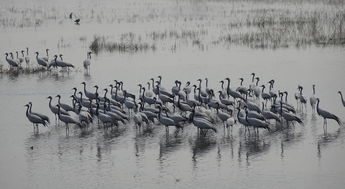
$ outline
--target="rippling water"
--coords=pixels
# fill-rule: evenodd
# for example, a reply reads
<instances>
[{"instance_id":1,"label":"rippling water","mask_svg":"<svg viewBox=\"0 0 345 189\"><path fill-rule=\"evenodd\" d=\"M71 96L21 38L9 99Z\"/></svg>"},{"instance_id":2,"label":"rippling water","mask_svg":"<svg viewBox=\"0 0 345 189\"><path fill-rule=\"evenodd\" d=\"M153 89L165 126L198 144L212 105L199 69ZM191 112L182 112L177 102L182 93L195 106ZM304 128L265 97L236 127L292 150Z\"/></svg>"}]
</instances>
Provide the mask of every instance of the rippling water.
<instances>
[{"instance_id":1,"label":"rippling water","mask_svg":"<svg viewBox=\"0 0 345 189\"><path fill-rule=\"evenodd\" d=\"M34 134L32 126L25 117L25 103L32 101L34 110L48 115L54 120L48 106L47 96L61 94L63 102L68 102L74 86L81 90L81 82L86 81L89 87L97 83L103 89L115 79L124 81L126 89L138 94L137 83L145 83L152 77L163 75L163 86L170 87L175 79L195 83L198 78L208 77L213 88L220 88L218 81L230 76L233 86L239 85L239 77L245 77L245 84L249 85L250 73L255 72L265 82L273 78L276 80L275 90L282 89L289 91L289 103L296 104L293 96L298 84L305 87L305 95L309 97L312 93L311 85L316 83L316 94L321 100L320 106L334 113L345 121L345 109L341 104L337 90L345 91L344 80L345 56L343 47L322 48L316 47L269 50L250 49L242 47L229 47L217 46L202 50L189 47L178 48L172 52L169 48L146 52L134 53L101 53L93 58L90 75L83 73L82 64L91 39L94 34L104 30L92 30L94 23L77 26L65 23L61 27L51 24L35 28L20 28L2 29L0 39L0 52L5 52L30 46L32 52L38 50L43 53L45 48L51 48L52 54L63 53L65 60L74 64L79 68L69 73L43 73L14 75L10 74L0 74L0 184L2 188L168 188L326 188L342 188L345 183L345 169L344 128L332 121L328 122L328 134L324 135L322 127L323 121L318 115L313 115L309 106L306 114L300 114L305 124L277 130L271 133L261 131L259 136L245 135L243 128L237 123L231 132L224 130L221 124L217 125L219 132L205 137L198 137L195 126L189 125L182 133L175 133L173 128L167 136L163 126L154 125L153 129L138 131L131 122L114 130L105 130L95 125L84 131L73 127L67 136L64 125L51 124L48 128L41 128L38 135ZM123 29L137 31L147 24L140 23L128 25ZM87 36L87 41L79 40L80 36ZM3 58L0 63L7 65ZM75 1L76 6L83 1Z\"/></svg>"}]
</instances>

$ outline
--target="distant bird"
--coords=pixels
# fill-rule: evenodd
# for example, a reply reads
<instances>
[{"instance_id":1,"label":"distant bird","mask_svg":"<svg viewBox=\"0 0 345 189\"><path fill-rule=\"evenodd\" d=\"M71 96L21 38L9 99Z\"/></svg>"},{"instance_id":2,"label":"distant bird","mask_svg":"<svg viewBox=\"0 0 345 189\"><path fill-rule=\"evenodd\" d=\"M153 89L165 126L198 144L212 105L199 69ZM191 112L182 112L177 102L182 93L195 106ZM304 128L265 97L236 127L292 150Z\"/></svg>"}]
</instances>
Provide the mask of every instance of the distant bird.
<instances>
[{"instance_id":1,"label":"distant bird","mask_svg":"<svg viewBox=\"0 0 345 189\"><path fill-rule=\"evenodd\" d=\"M340 126L341 124L340 119L335 115L327 111L322 109L319 106L320 100L321 99L317 98L317 111L318 115L322 116L324 119L324 131L327 132L327 119L334 119Z\"/></svg>"},{"instance_id":2,"label":"distant bird","mask_svg":"<svg viewBox=\"0 0 345 189\"><path fill-rule=\"evenodd\" d=\"M28 66L30 62L29 52L29 49L30 48L26 47L26 52L25 61Z\"/></svg>"},{"instance_id":3,"label":"distant bird","mask_svg":"<svg viewBox=\"0 0 345 189\"><path fill-rule=\"evenodd\" d=\"M343 99L342 92L340 91L337 92L339 93L341 97L342 104L345 108L345 100Z\"/></svg>"},{"instance_id":4,"label":"distant bird","mask_svg":"<svg viewBox=\"0 0 345 189\"><path fill-rule=\"evenodd\" d=\"M41 58L47 62L49 62L49 49L47 47L46 52L46 57Z\"/></svg>"},{"instance_id":5,"label":"distant bird","mask_svg":"<svg viewBox=\"0 0 345 189\"><path fill-rule=\"evenodd\" d=\"M91 59L91 53L93 52L87 52L87 59L83 61L83 65L85 70L88 72L90 71Z\"/></svg>"},{"instance_id":6,"label":"distant bird","mask_svg":"<svg viewBox=\"0 0 345 189\"><path fill-rule=\"evenodd\" d=\"M312 106L312 111L315 112L316 105L317 101L317 98L315 96L315 84L313 84L312 88L313 86L313 94L310 98L309 100L310 102L311 108Z\"/></svg>"},{"instance_id":7,"label":"distant bird","mask_svg":"<svg viewBox=\"0 0 345 189\"><path fill-rule=\"evenodd\" d=\"M74 23L77 25L81 24L80 23L80 18L77 18L75 14L72 12L69 14L69 18L72 20L74 20Z\"/></svg>"}]
</instances>

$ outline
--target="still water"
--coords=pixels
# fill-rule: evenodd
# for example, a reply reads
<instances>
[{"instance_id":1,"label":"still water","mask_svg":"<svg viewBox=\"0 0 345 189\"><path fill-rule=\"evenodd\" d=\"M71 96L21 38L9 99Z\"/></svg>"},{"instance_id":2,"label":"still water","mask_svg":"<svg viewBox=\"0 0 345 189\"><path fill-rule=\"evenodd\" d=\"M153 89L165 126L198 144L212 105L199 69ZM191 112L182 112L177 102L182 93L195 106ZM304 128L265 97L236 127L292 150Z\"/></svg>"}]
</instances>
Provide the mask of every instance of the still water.
<instances>
[{"instance_id":1,"label":"still water","mask_svg":"<svg viewBox=\"0 0 345 189\"><path fill-rule=\"evenodd\" d=\"M33 55L34 51L44 52L44 48L50 48L53 54L62 53L66 61L73 63L77 68L69 73L54 72L50 73L20 74L0 74L0 188L213 188L343 188L345 181L345 143L344 128L332 121L328 122L328 133L324 134L322 126L324 120L312 112L309 105L306 114L299 114L303 119L304 125L298 125L273 132L262 131L259 136L247 136L240 124L235 125L231 133L224 131L221 124L217 125L219 132L215 134L211 133L205 137L198 136L196 129L193 125L186 126L185 131L175 134L172 128L167 136L162 125L154 125L152 130L138 131L131 122L112 131L100 128L95 124L85 131L73 127L67 136L64 125L56 124L49 109L47 96L61 94L63 102L69 104L73 86L82 89L81 82L86 81L89 89L96 84L102 89L107 87L115 79L124 81L124 87L133 93L138 94L138 83L144 84L152 77L163 76L162 86L169 89L176 79L195 83L198 78L209 77L211 88L220 89L219 81L227 77L231 77L233 86L239 86L239 77L245 77L244 85L250 85L250 73L254 72L260 77L263 84L271 79L276 79L275 90L289 90L289 103L297 105L293 96L298 84L303 85L308 98L312 93L312 84L316 84L316 94L321 100L320 106L345 120L345 110L336 91L345 91L344 80L345 56L343 47L330 47L324 48L312 46L304 48L264 49L253 49L235 46L230 47L214 46L200 50L187 45L172 51L163 44L159 50L135 53L110 53L104 52L92 57L91 73L86 75L81 67L93 35L99 33L111 33L112 25L91 23L78 26L66 23L56 26L50 19L47 25L33 28L1 28L0 53L30 47L32 64L36 63ZM33 110L48 115L53 120L49 128L40 128L39 134L34 134L32 126L25 116L25 104L33 101ZM148 23L141 21L135 24L121 24L123 30L145 32L142 26L152 26ZM73 1L72 7L84 7L80 1ZM7 69L7 63L3 57L0 62ZM162 9L167 5L154 4ZM62 2L56 7L65 7ZM36 1L49 7L44 2ZM86 41L79 39L86 36ZM135 7L143 7L142 3ZM165 23L158 26L163 28Z\"/></svg>"}]
</instances>

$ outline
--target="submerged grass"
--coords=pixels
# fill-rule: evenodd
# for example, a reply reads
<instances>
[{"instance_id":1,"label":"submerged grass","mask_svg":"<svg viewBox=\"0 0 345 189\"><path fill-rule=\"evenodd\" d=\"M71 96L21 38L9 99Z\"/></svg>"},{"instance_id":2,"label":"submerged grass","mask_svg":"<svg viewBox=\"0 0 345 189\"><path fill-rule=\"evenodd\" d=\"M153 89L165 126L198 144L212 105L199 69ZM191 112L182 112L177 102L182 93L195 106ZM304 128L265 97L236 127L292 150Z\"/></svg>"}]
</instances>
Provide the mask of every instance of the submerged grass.
<instances>
[{"instance_id":1,"label":"submerged grass","mask_svg":"<svg viewBox=\"0 0 345 189\"><path fill-rule=\"evenodd\" d=\"M117 42L107 40L106 37L95 36L93 41L92 41L90 47L89 45L90 50L97 54L102 51L115 52L113 51L120 52L129 52L134 53L140 51L155 50L156 48L154 44L151 44L144 42L132 40L128 41L129 40L124 40Z\"/></svg>"}]
</instances>

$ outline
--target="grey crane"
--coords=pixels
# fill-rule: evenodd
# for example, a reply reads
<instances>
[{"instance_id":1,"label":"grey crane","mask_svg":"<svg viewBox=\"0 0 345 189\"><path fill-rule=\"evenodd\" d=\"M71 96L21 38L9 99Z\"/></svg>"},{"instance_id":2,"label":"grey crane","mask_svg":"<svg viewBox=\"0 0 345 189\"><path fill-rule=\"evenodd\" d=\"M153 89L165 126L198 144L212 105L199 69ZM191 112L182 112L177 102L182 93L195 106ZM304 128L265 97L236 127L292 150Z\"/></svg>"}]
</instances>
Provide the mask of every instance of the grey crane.
<instances>
[{"instance_id":1,"label":"grey crane","mask_svg":"<svg viewBox=\"0 0 345 189\"><path fill-rule=\"evenodd\" d=\"M339 91L338 92L340 95L343 107L344 106L345 108L345 100L343 98L342 93L343 92Z\"/></svg>"},{"instance_id":2,"label":"grey crane","mask_svg":"<svg viewBox=\"0 0 345 189\"><path fill-rule=\"evenodd\" d=\"M91 60L91 56L92 52L90 51L88 52L87 53L87 59L83 61L83 65L85 70L88 72L90 71Z\"/></svg>"},{"instance_id":3,"label":"grey crane","mask_svg":"<svg viewBox=\"0 0 345 189\"><path fill-rule=\"evenodd\" d=\"M50 124L50 120L49 117L40 113L32 112L32 102L29 102L30 107L29 112L29 113L37 116L44 120Z\"/></svg>"},{"instance_id":4,"label":"grey crane","mask_svg":"<svg viewBox=\"0 0 345 189\"><path fill-rule=\"evenodd\" d=\"M217 133L217 130L214 126L213 128L213 124L207 120L201 117L196 117L195 114L195 106L194 108L190 116L191 116L192 121L193 125L199 129L200 129L202 135L206 137L207 131L211 129L212 130L216 133Z\"/></svg>"},{"instance_id":5,"label":"grey crane","mask_svg":"<svg viewBox=\"0 0 345 189\"><path fill-rule=\"evenodd\" d=\"M340 126L341 124L341 122L339 118L335 115L327 111L322 109L319 106L320 100L321 99L317 98L317 112L319 116L323 117L324 121L324 126L323 124L324 132L327 133L327 119L332 119L336 121Z\"/></svg>"},{"instance_id":6,"label":"grey crane","mask_svg":"<svg viewBox=\"0 0 345 189\"><path fill-rule=\"evenodd\" d=\"M312 85L313 89L313 93L311 97L309 99L310 104L312 108L312 111L315 112L316 105L317 101L317 98L315 96L315 84Z\"/></svg>"},{"instance_id":7,"label":"grey crane","mask_svg":"<svg viewBox=\"0 0 345 189\"><path fill-rule=\"evenodd\" d=\"M6 60L10 66L11 67L19 67L19 65L15 60L8 58L8 55L10 54L6 53L5 52L6 58Z\"/></svg>"},{"instance_id":8,"label":"grey crane","mask_svg":"<svg viewBox=\"0 0 345 189\"><path fill-rule=\"evenodd\" d=\"M262 107L261 116L262 114L265 118L265 119L269 120L273 119L277 121L278 122L280 122L280 119L278 115L270 111L266 111L264 108L264 102L262 102Z\"/></svg>"},{"instance_id":9,"label":"grey crane","mask_svg":"<svg viewBox=\"0 0 345 189\"><path fill-rule=\"evenodd\" d=\"M74 113L75 110L76 109L71 106L67 104L61 103L61 96L60 95L56 95L57 98L58 96L58 103L60 106L60 107L66 111L73 111Z\"/></svg>"},{"instance_id":10,"label":"grey crane","mask_svg":"<svg viewBox=\"0 0 345 189\"><path fill-rule=\"evenodd\" d=\"M178 129L180 129L183 127L177 123L172 119L168 117L163 115L162 111L162 107L160 106L158 106L159 111L158 116L158 121L163 125L166 127L166 132L169 133L169 126L174 126Z\"/></svg>"},{"instance_id":11,"label":"grey crane","mask_svg":"<svg viewBox=\"0 0 345 189\"><path fill-rule=\"evenodd\" d=\"M81 125L79 121L75 119L68 115L62 114L60 105L56 105L56 106L58 110L58 116L59 120L65 123L66 125L66 132L69 132L69 125L67 124L75 124L79 126L80 128L81 126Z\"/></svg>"},{"instance_id":12,"label":"grey crane","mask_svg":"<svg viewBox=\"0 0 345 189\"><path fill-rule=\"evenodd\" d=\"M94 99L98 98L98 92L97 94L98 86L96 85L93 87L96 88L96 92L94 93L90 92L86 90L86 83L84 82L80 83L83 85L84 93L86 97L90 99Z\"/></svg>"},{"instance_id":13,"label":"grey crane","mask_svg":"<svg viewBox=\"0 0 345 189\"><path fill-rule=\"evenodd\" d=\"M24 105L27 107L26 114L26 116L31 123L33 123L33 125L36 125L36 129L38 133L38 124L43 124L41 125L45 126L47 125L46 121L42 119L36 115L30 114L29 111L29 106L28 104ZM34 126L34 130L35 132L35 128Z\"/></svg>"},{"instance_id":14,"label":"grey crane","mask_svg":"<svg viewBox=\"0 0 345 189\"><path fill-rule=\"evenodd\" d=\"M47 67L48 66L48 62L43 59L38 57L39 55L39 53L38 52L34 52L36 53L36 60L38 64L44 67Z\"/></svg>"},{"instance_id":15,"label":"grey crane","mask_svg":"<svg viewBox=\"0 0 345 189\"><path fill-rule=\"evenodd\" d=\"M50 96L46 97L49 99L49 107L51 111L55 116L55 120L57 121L57 120L58 116L57 118L59 112L57 107L52 105L52 103L51 105L52 97ZM69 115L67 111L66 113L66 111L62 109L60 112L61 114L65 115Z\"/></svg>"},{"instance_id":16,"label":"grey crane","mask_svg":"<svg viewBox=\"0 0 345 189\"><path fill-rule=\"evenodd\" d=\"M265 129L270 130L269 124L267 122L254 118L250 118L248 117L248 113L247 113L245 118L248 124L252 126L257 129L257 132L259 128L261 128Z\"/></svg>"},{"instance_id":17,"label":"grey crane","mask_svg":"<svg viewBox=\"0 0 345 189\"><path fill-rule=\"evenodd\" d=\"M245 101L245 99L241 94L236 91L231 89L230 86L230 78L226 78L224 79L228 81L227 90L228 95L232 96L234 99L243 99L241 100Z\"/></svg>"}]
</instances>

